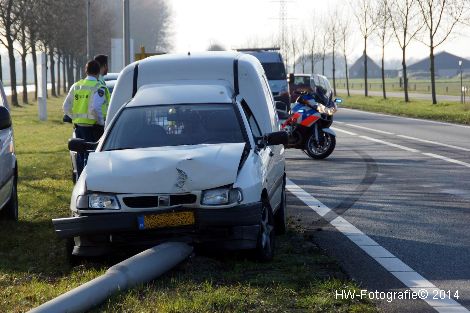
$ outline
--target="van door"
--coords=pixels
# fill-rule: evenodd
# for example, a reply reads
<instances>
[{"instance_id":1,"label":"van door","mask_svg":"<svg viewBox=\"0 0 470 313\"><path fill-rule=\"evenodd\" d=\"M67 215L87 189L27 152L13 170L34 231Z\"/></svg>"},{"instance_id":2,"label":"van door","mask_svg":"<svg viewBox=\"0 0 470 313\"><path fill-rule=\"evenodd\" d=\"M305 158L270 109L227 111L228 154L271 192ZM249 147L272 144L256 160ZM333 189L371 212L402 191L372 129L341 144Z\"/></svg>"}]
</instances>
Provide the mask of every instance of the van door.
<instances>
[{"instance_id":1,"label":"van door","mask_svg":"<svg viewBox=\"0 0 470 313\"><path fill-rule=\"evenodd\" d=\"M6 129L0 130L0 209L9 198L11 191L11 186L13 174L12 159L12 155L10 151L10 143L12 139L12 131L11 127ZM4 107L8 107L3 87L0 81L0 106Z\"/></svg>"}]
</instances>

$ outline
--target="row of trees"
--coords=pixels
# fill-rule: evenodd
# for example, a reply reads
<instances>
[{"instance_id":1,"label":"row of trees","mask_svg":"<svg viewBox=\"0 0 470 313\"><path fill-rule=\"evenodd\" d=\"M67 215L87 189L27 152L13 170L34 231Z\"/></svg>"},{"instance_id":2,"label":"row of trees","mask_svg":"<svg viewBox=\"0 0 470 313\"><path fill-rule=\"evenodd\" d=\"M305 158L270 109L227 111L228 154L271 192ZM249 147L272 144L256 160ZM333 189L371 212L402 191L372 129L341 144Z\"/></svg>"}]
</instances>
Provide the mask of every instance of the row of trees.
<instances>
[{"instance_id":1,"label":"row of trees","mask_svg":"<svg viewBox=\"0 0 470 313\"><path fill-rule=\"evenodd\" d=\"M387 46L392 42L396 42L402 51L402 74L405 102L409 101L408 89L407 58L407 50L413 41L419 41L428 47L430 62L430 76L433 103L437 104L435 80L436 74L434 56L435 50L445 42L455 33L456 27L469 22L470 4L469 0L349 0L349 8L335 7L321 16L317 15L312 25L295 29L291 29L285 37L289 38L281 47L287 63L295 70L299 65L304 73L306 64L310 63L313 74L316 64L321 63L321 72L325 75L325 60L331 59L333 88L336 94L336 62L338 53L343 55L347 91L349 96L348 61L348 54L351 49L358 34L362 37L364 70L364 94L368 97L368 47L372 39L381 47L381 58L383 97L386 98L385 81L385 54ZM355 16L351 17L345 14L352 11Z\"/></svg>"},{"instance_id":2,"label":"row of trees","mask_svg":"<svg viewBox=\"0 0 470 313\"><path fill-rule=\"evenodd\" d=\"M28 54L32 55L35 89L35 99L37 99L37 60L36 53L40 51L45 52L47 56L49 81L51 82L51 95L56 96L60 94L62 89L65 94L67 89L81 74L81 69L86 60L86 21L85 0L70 0L66 1L60 0L0 0L0 44L7 48L8 54L10 74L10 81L12 92L11 101L14 106L19 106L17 90L17 84L15 55L19 55L21 59L22 81L23 88L22 99L25 104L29 102L28 96L26 62ZM109 16L102 5L98 4L92 7L92 39L95 50L106 53L110 52L110 43L109 38L111 23ZM3 80L1 69L2 63L0 58L0 80Z\"/></svg>"}]
</instances>

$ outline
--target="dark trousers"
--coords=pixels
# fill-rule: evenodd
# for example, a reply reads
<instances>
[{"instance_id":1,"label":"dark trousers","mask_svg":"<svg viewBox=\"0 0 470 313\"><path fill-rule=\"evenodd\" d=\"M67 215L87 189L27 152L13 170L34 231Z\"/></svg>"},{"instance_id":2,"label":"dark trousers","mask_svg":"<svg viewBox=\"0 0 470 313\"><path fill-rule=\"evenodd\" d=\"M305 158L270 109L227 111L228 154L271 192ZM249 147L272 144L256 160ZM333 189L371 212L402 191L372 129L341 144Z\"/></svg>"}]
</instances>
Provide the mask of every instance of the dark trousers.
<instances>
[{"instance_id":1,"label":"dark trousers","mask_svg":"<svg viewBox=\"0 0 470 313\"><path fill-rule=\"evenodd\" d=\"M98 125L94 126L85 126L75 125L75 137L83 139L88 142L97 142L103 134L103 127ZM77 180L85 166L87 161L88 153L86 152L84 153L77 153L77 157L76 161L77 165Z\"/></svg>"}]
</instances>

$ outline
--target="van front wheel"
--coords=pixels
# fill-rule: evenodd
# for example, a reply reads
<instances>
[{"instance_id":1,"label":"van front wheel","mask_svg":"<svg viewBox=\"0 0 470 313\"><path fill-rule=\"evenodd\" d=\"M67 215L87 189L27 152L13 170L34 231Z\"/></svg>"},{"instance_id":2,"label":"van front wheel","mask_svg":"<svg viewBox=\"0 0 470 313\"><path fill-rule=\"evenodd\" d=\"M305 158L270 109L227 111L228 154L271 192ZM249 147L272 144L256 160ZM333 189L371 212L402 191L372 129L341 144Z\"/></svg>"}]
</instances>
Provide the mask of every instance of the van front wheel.
<instances>
[{"instance_id":1,"label":"van front wheel","mask_svg":"<svg viewBox=\"0 0 470 313\"><path fill-rule=\"evenodd\" d=\"M257 256L257 259L264 262L272 260L274 254L275 242L274 219L271 207L267 203L263 202L262 214L260 224L260 230L258 236L256 252Z\"/></svg>"}]
</instances>

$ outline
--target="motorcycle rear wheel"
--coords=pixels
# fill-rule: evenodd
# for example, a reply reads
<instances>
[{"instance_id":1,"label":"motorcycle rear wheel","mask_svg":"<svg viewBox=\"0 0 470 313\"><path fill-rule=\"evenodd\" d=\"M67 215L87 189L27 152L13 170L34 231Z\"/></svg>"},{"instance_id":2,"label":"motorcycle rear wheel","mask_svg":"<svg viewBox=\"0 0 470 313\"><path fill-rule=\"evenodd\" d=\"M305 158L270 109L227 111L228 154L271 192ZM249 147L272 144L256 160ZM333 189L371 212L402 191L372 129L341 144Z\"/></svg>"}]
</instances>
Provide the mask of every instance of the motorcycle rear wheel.
<instances>
[{"instance_id":1,"label":"motorcycle rear wheel","mask_svg":"<svg viewBox=\"0 0 470 313\"><path fill-rule=\"evenodd\" d=\"M313 159L324 159L330 155L334 151L336 143L336 139L335 136L325 132L322 133L323 139L323 144L321 145L317 143L315 139L315 135L313 134L309 137L306 143L305 148L306 153Z\"/></svg>"}]
</instances>

